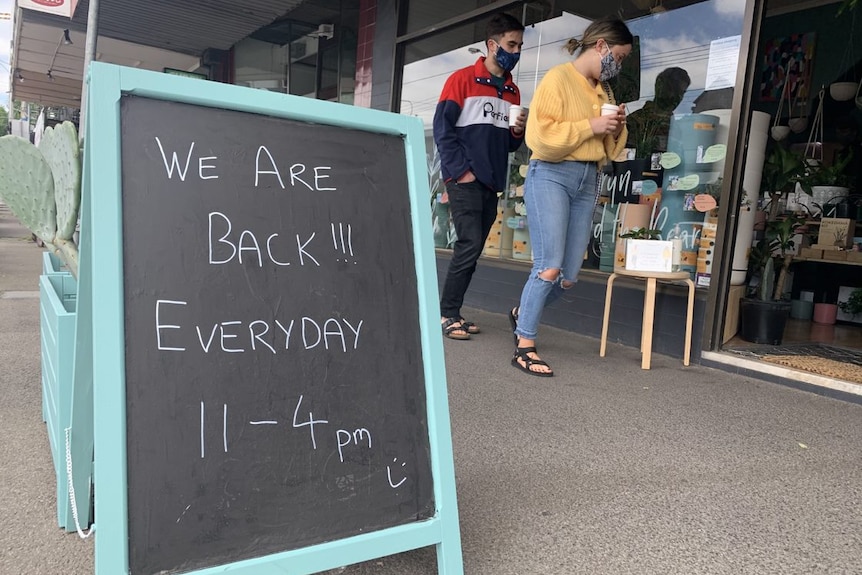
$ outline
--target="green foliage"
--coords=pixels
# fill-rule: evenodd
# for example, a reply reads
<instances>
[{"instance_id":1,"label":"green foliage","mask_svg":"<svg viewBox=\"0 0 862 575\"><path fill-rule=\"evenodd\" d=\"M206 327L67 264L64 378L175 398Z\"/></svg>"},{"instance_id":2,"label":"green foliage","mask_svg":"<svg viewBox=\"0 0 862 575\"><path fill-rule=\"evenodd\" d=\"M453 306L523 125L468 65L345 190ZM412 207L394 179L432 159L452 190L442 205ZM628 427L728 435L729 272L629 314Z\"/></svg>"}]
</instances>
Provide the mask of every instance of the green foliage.
<instances>
[{"instance_id":1,"label":"green foliage","mask_svg":"<svg viewBox=\"0 0 862 575\"><path fill-rule=\"evenodd\" d=\"M65 122L55 127L46 130L39 147L34 146L27 140L11 135L0 137L0 196L20 221L42 240L53 251L62 259L72 274L77 276L78 249L72 238L78 218L81 189L81 159L76 129L72 123Z\"/></svg>"},{"instance_id":2,"label":"green foliage","mask_svg":"<svg viewBox=\"0 0 862 575\"><path fill-rule=\"evenodd\" d=\"M821 164L809 164L804 174L798 180L804 191L812 196L812 186L828 186L847 187L850 182L850 176L845 172L853 157L852 148L849 153L845 154L830 166L824 166Z\"/></svg>"},{"instance_id":3,"label":"green foliage","mask_svg":"<svg viewBox=\"0 0 862 575\"><path fill-rule=\"evenodd\" d=\"M803 217L792 215L784 218L767 221L765 235L752 250L749 255L749 268L753 276L757 276L759 282L757 293L759 298L765 301L774 300L780 300L783 293L789 267L792 262L795 243L794 237L798 234L807 233L807 228ZM777 272L777 279L773 280Z\"/></svg>"},{"instance_id":4,"label":"green foliage","mask_svg":"<svg viewBox=\"0 0 862 575\"><path fill-rule=\"evenodd\" d=\"M53 179L50 167L39 150L28 141L17 136L7 135L0 138L0 196L20 221L41 239L49 241L54 238L56 231L56 209Z\"/></svg>"},{"instance_id":5,"label":"green foliage","mask_svg":"<svg viewBox=\"0 0 862 575\"><path fill-rule=\"evenodd\" d=\"M661 235L661 229L650 229L645 227L643 228L636 228L632 229L626 233L620 234L619 238L636 239L646 239L651 240L658 239Z\"/></svg>"},{"instance_id":6,"label":"green foliage","mask_svg":"<svg viewBox=\"0 0 862 575\"><path fill-rule=\"evenodd\" d=\"M769 219L774 220L778 214L779 201L781 197L792 191L796 183L806 173L806 165L804 157L777 143L763 165L761 189L770 195L770 210Z\"/></svg>"},{"instance_id":7,"label":"green foliage","mask_svg":"<svg viewBox=\"0 0 862 575\"><path fill-rule=\"evenodd\" d=\"M768 257L762 271L758 293L759 299L763 301L769 301L772 296L775 278L775 271L774 260L772 257Z\"/></svg>"},{"instance_id":8,"label":"green foliage","mask_svg":"<svg viewBox=\"0 0 862 575\"><path fill-rule=\"evenodd\" d=\"M438 151L435 145L433 149L433 154L426 158L427 162L428 173L430 193L430 197L432 209L436 201L438 194L443 192L444 188L441 171L441 159Z\"/></svg>"},{"instance_id":9,"label":"green foliage","mask_svg":"<svg viewBox=\"0 0 862 575\"><path fill-rule=\"evenodd\" d=\"M723 183L723 177L718 177L715 181L705 184L705 189L706 193L713 197L719 204L721 197L721 190ZM743 191L743 197L745 194Z\"/></svg>"},{"instance_id":10,"label":"green foliage","mask_svg":"<svg viewBox=\"0 0 862 575\"><path fill-rule=\"evenodd\" d=\"M862 313L862 288L856 288L850 295L847 301L839 302L838 307L845 313L852 316Z\"/></svg>"},{"instance_id":11,"label":"green foliage","mask_svg":"<svg viewBox=\"0 0 862 575\"><path fill-rule=\"evenodd\" d=\"M81 173L81 161L76 129L71 122L63 122L55 127L46 129L39 144L39 148L50 167L53 176L57 214L57 234L60 239L71 240L77 224L77 219L80 203Z\"/></svg>"},{"instance_id":12,"label":"green foliage","mask_svg":"<svg viewBox=\"0 0 862 575\"><path fill-rule=\"evenodd\" d=\"M9 117L8 110L4 107L0 105L0 136L6 135L8 131Z\"/></svg>"},{"instance_id":13,"label":"green foliage","mask_svg":"<svg viewBox=\"0 0 862 575\"><path fill-rule=\"evenodd\" d=\"M858 4L858 0L844 0L836 13L836 17L840 16L846 11L850 11L855 10Z\"/></svg>"}]
</instances>

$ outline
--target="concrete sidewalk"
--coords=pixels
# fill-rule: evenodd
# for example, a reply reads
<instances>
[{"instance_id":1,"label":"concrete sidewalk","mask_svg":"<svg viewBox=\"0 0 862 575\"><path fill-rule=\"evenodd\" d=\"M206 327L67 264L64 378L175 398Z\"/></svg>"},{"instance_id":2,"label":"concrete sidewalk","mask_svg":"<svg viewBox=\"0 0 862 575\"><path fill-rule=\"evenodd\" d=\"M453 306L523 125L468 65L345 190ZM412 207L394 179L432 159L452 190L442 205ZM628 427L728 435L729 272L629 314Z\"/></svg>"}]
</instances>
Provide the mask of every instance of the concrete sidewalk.
<instances>
[{"instance_id":1,"label":"concrete sidewalk","mask_svg":"<svg viewBox=\"0 0 862 575\"><path fill-rule=\"evenodd\" d=\"M678 360L655 354L651 371L641 371L638 350L610 344L606 359L598 357L598 341L555 329L542 329L540 351L559 375L545 380L524 375L509 365L513 342L505 315L464 310L484 331L468 342L445 341L465 573L469 575L862 574L862 406L698 366L684 368ZM0 574L56 575L93 573L93 538L84 541L57 528L54 477L46 430L41 417L38 283L42 252L16 222L0 212L0 421L3 429L0 503L10 521L0 535ZM435 550L424 549L332 571L350 575L436 575Z\"/></svg>"}]
</instances>

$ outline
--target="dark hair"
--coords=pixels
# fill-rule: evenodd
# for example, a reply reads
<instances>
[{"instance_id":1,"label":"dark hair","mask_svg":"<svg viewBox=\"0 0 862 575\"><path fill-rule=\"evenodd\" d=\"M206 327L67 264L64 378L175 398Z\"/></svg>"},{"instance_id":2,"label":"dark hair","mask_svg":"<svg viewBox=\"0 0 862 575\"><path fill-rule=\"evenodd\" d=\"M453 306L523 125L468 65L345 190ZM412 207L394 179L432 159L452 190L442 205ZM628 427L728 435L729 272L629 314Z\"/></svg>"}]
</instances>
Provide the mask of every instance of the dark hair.
<instances>
[{"instance_id":1,"label":"dark hair","mask_svg":"<svg viewBox=\"0 0 862 575\"><path fill-rule=\"evenodd\" d=\"M521 22L512 16L506 13L497 13L486 23L486 41L492 38L495 42L504 34L511 31L522 32L525 28Z\"/></svg>"},{"instance_id":2,"label":"dark hair","mask_svg":"<svg viewBox=\"0 0 862 575\"><path fill-rule=\"evenodd\" d=\"M655 100L664 99L681 101L684 94L691 82L690 77L686 70L679 67L671 67L664 70L657 75L655 82Z\"/></svg>"},{"instance_id":3,"label":"dark hair","mask_svg":"<svg viewBox=\"0 0 862 575\"><path fill-rule=\"evenodd\" d=\"M571 38L564 47L571 55L579 48L582 53L597 44L598 40L604 39L609 46L633 44L634 38L627 26L623 21L617 18L601 18L591 23L585 30L581 39Z\"/></svg>"}]
</instances>

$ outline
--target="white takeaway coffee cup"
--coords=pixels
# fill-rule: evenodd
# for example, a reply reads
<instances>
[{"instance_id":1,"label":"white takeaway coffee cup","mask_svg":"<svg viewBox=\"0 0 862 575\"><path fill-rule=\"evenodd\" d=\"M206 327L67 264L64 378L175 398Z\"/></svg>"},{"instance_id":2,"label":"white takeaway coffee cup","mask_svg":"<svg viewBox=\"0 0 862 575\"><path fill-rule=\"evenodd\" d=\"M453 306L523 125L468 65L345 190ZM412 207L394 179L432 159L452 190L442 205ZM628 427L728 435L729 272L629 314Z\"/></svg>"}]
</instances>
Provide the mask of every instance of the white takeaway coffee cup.
<instances>
[{"instance_id":1,"label":"white takeaway coffee cup","mask_svg":"<svg viewBox=\"0 0 862 575\"><path fill-rule=\"evenodd\" d=\"M620 110L619 106L611 104L602 104L601 111L601 115L604 116L613 115L617 115Z\"/></svg>"},{"instance_id":2,"label":"white takeaway coffee cup","mask_svg":"<svg viewBox=\"0 0 862 575\"><path fill-rule=\"evenodd\" d=\"M511 105L509 109L509 126L512 127L516 126L517 119L519 118L523 110L523 107L518 105Z\"/></svg>"}]
</instances>

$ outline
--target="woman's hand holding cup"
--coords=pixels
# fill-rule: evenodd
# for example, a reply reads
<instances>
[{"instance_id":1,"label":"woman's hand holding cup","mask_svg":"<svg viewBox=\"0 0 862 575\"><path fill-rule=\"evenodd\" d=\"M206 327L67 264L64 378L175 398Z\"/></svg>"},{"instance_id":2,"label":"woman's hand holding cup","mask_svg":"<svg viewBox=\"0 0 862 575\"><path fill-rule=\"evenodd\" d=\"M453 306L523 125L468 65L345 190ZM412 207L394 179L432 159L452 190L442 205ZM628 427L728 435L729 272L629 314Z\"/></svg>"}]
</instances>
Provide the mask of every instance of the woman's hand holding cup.
<instances>
[{"instance_id":1,"label":"woman's hand holding cup","mask_svg":"<svg viewBox=\"0 0 862 575\"><path fill-rule=\"evenodd\" d=\"M619 136L625 124L626 120L625 105L603 104L601 108L601 117L593 119L593 130L596 135L611 134L615 137Z\"/></svg>"}]
</instances>

